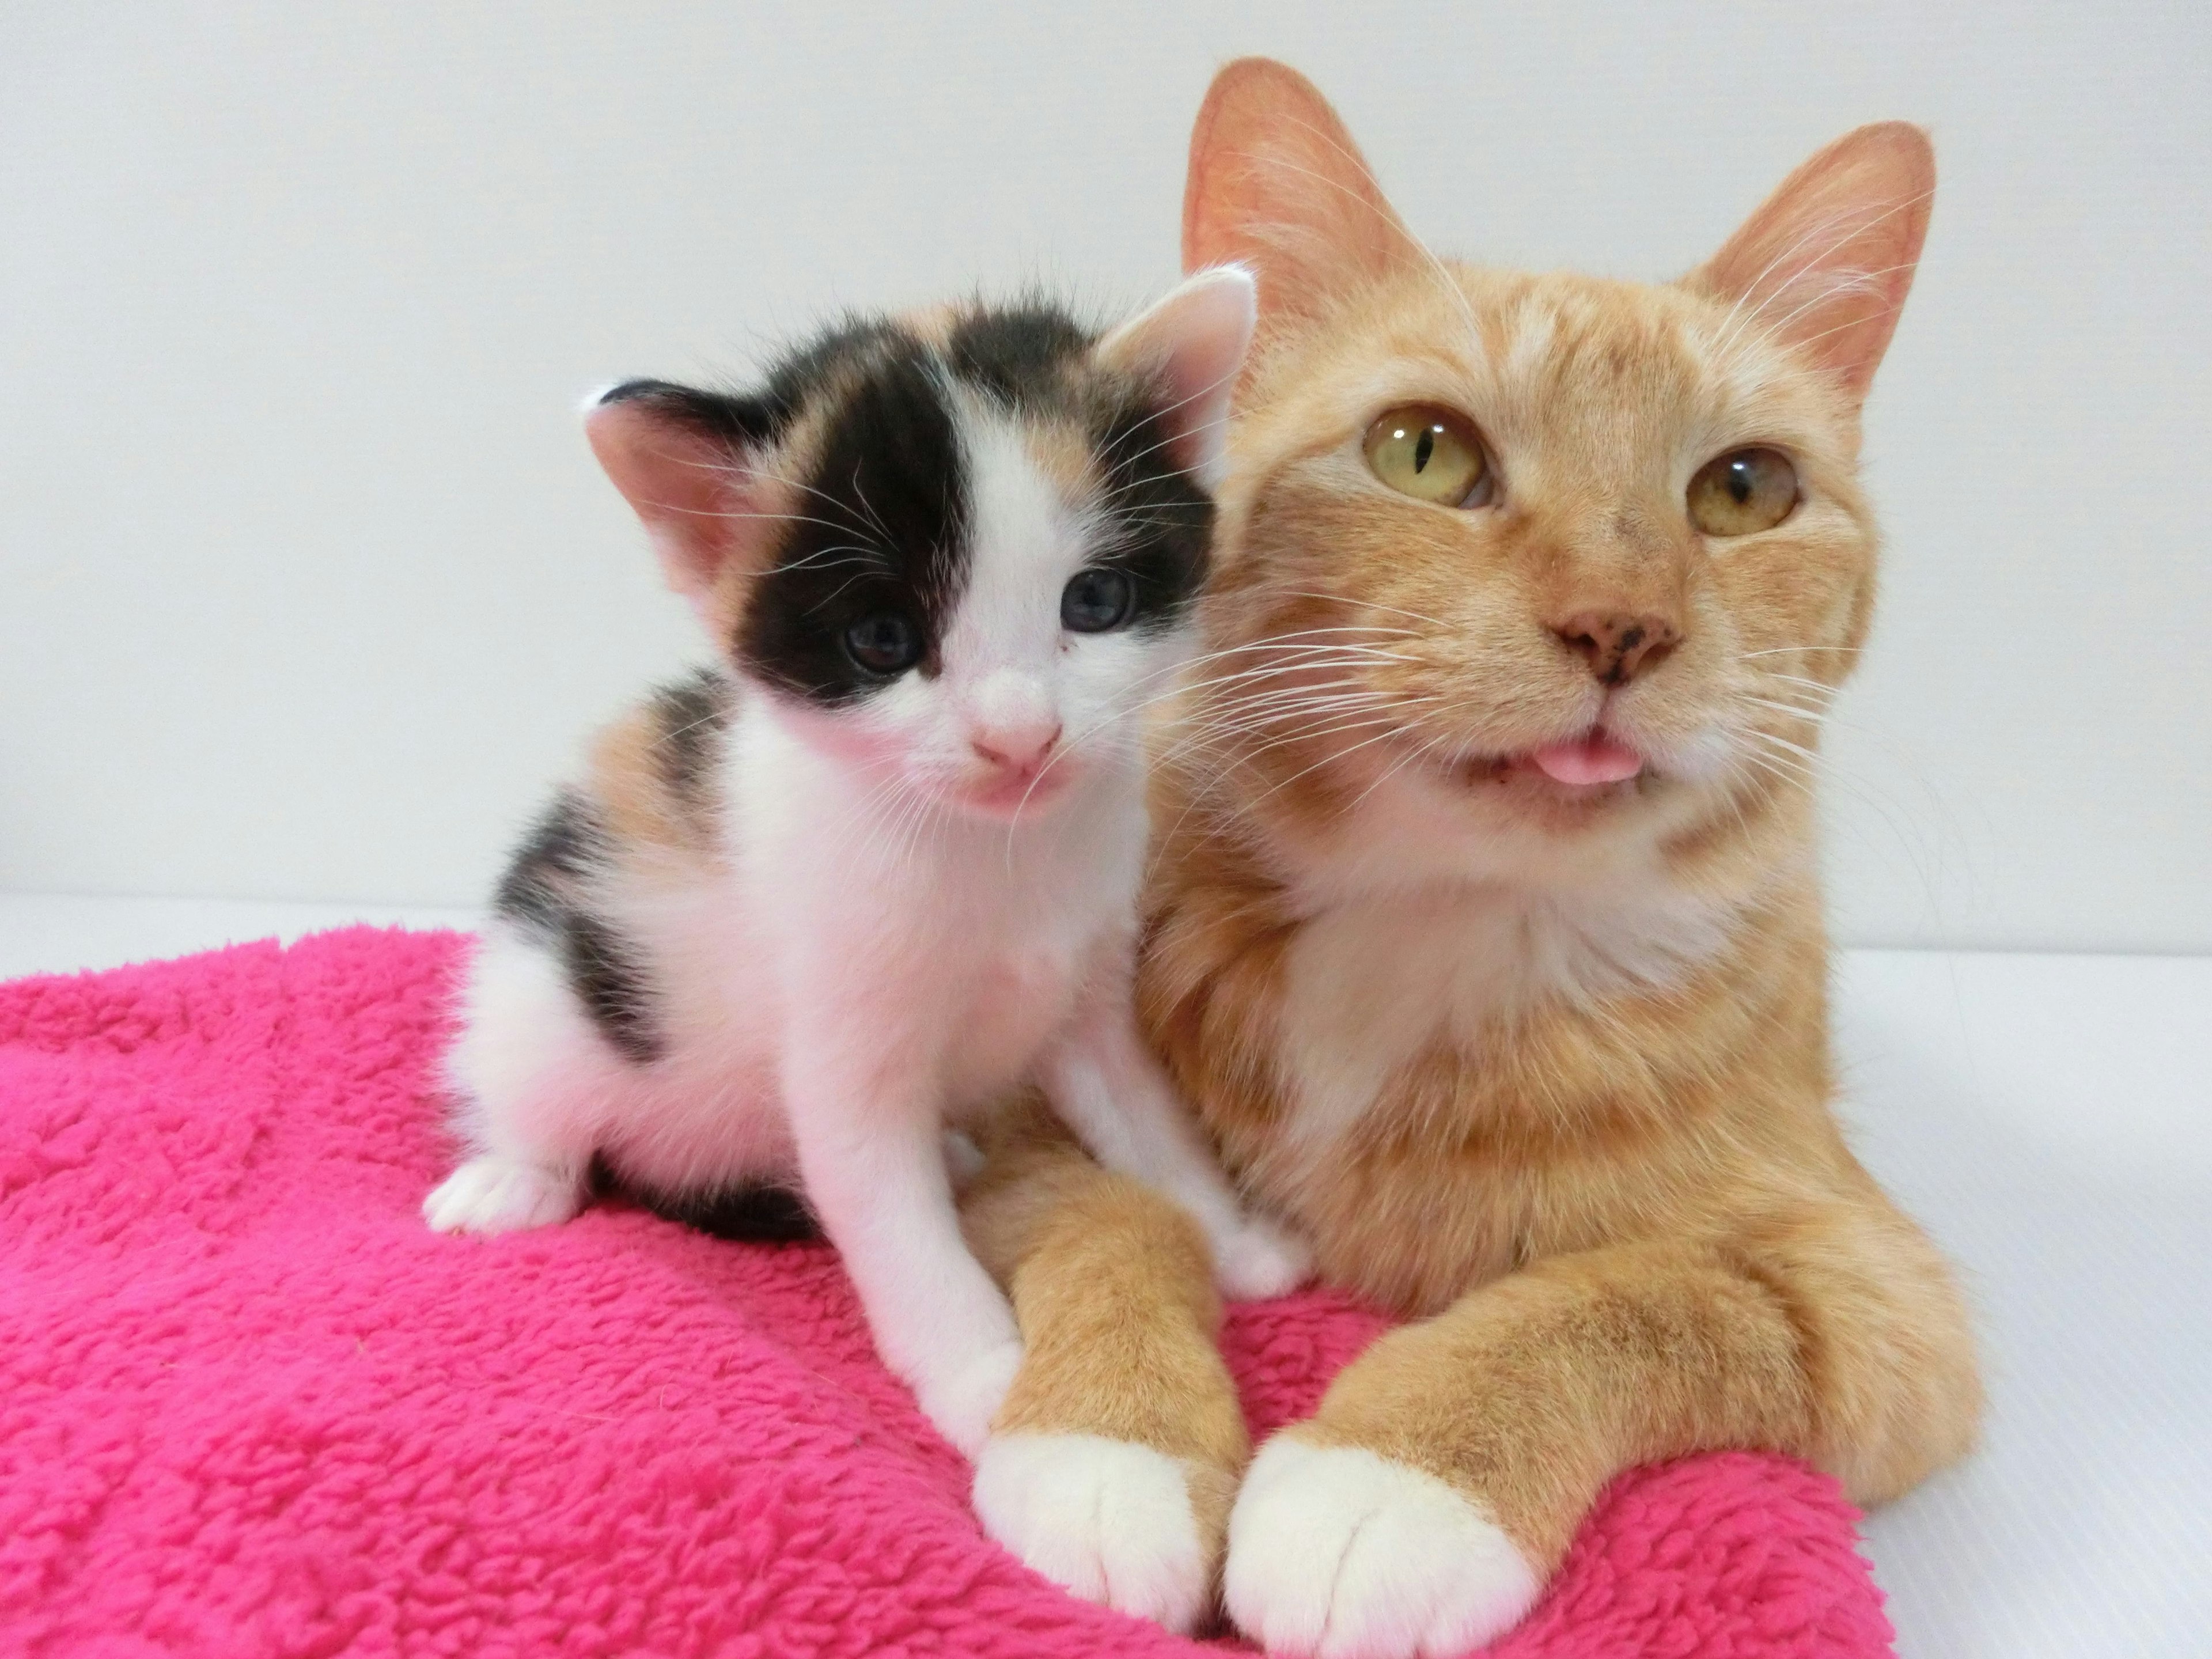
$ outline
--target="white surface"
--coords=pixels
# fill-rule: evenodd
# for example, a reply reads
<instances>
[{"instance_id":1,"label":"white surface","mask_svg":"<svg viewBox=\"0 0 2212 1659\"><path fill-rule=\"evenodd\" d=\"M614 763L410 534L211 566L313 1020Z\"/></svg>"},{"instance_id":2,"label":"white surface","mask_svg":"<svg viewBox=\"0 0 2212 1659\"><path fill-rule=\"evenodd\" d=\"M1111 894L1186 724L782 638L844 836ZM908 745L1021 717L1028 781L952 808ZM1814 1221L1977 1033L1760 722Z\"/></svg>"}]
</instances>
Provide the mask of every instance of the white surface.
<instances>
[{"instance_id":1,"label":"white surface","mask_svg":"<svg viewBox=\"0 0 2212 1659\"><path fill-rule=\"evenodd\" d=\"M1983 1449L1869 1521L1866 1538L1907 1659L2069 1659L2202 1651L2212 1618L2212 1156L2203 1131L2212 1054L2212 960L1856 951L1838 974L1838 1017L1857 1145L1874 1170L1965 1267L1982 1320L1993 1405ZM98 967L274 933L289 936L350 919L465 926L468 913L364 911L357 908L0 897L0 975Z\"/></svg>"},{"instance_id":2,"label":"white surface","mask_svg":"<svg viewBox=\"0 0 2212 1659\"><path fill-rule=\"evenodd\" d=\"M1507 262L1663 276L1706 254L1789 167L1850 125L1898 115L1934 125L1944 176L1926 264L1870 412L1870 483L1892 532L1884 620L1834 737L1839 933L1855 941L2212 950L2212 884L2203 880L2212 562L2201 556L2201 474L2212 416L2212 10L2202 6L1665 5L1130 4L805 8L738 3L300 6L269 0L15 1L0 64L0 889L471 902L583 728L686 648L687 623L574 429L579 394L615 375L742 370L761 343L843 303L907 301L1044 275L1117 302L1163 287L1173 273L1184 142L1207 76L1231 53L1267 50L1308 69L1337 100L1413 225L1443 248Z\"/></svg>"},{"instance_id":3,"label":"white surface","mask_svg":"<svg viewBox=\"0 0 2212 1659\"><path fill-rule=\"evenodd\" d=\"M2212 1065L2212 958L1851 953L1839 977L1838 1009L1859 1148L1875 1173L1964 1266L1982 1322L1991 1407L1981 1453L1871 1518L1868 1541L1907 1659L2049 1659L2204 1653L2212 1643L2212 1154L2204 1131Z\"/></svg>"}]
</instances>

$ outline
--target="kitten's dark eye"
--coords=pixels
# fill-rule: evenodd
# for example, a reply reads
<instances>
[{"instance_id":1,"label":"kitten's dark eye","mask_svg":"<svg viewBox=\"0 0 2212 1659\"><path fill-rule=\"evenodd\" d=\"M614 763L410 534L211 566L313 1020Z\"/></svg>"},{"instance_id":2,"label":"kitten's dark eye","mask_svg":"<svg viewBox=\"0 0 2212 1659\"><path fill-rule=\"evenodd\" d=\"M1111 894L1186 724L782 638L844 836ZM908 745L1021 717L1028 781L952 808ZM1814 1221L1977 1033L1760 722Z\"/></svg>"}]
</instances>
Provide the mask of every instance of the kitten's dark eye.
<instances>
[{"instance_id":1,"label":"kitten's dark eye","mask_svg":"<svg viewBox=\"0 0 2212 1659\"><path fill-rule=\"evenodd\" d=\"M919 630L905 617L894 612L866 617L848 626L843 637L846 651L857 665L872 674L885 677L896 675L913 666L922 655L922 640Z\"/></svg>"},{"instance_id":2,"label":"kitten's dark eye","mask_svg":"<svg viewBox=\"0 0 2212 1659\"><path fill-rule=\"evenodd\" d=\"M1755 533L1778 526L1795 509L1799 495L1798 478L1790 460L1778 451L1765 447L1751 447L1725 453L1705 465L1692 480L1687 493L1687 512L1696 527L1710 536L1730 538Z\"/></svg>"},{"instance_id":3,"label":"kitten's dark eye","mask_svg":"<svg viewBox=\"0 0 2212 1659\"><path fill-rule=\"evenodd\" d=\"M1133 586L1127 573L1108 568L1082 570L1069 580L1063 591L1060 607L1062 624L1072 632L1098 633L1114 629L1127 621L1134 603Z\"/></svg>"}]
</instances>

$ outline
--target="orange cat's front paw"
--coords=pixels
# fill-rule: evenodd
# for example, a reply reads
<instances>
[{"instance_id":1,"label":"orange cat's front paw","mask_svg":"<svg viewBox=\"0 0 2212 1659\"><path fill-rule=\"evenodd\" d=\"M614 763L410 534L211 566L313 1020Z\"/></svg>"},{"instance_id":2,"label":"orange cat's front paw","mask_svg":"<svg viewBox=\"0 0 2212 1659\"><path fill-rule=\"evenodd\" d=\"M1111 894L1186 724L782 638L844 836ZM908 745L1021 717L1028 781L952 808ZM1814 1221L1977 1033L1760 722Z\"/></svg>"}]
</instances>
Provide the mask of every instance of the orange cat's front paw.
<instances>
[{"instance_id":1,"label":"orange cat's front paw","mask_svg":"<svg viewBox=\"0 0 2212 1659\"><path fill-rule=\"evenodd\" d=\"M1087 1434L994 1434L976 1460L972 1502L988 1532L1033 1570L1084 1598L1157 1623L1178 1634L1192 1632L1208 1607L1219 1533L1209 1539L1178 1462L1143 1444Z\"/></svg>"},{"instance_id":2,"label":"orange cat's front paw","mask_svg":"<svg viewBox=\"0 0 2212 1659\"><path fill-rule=\"evenodd\" d=\"M1515 1626L1533 1604L1542 1586L1537 1573L1505 1533L1451 1486L1432 1476L1362 1449L1317 1445L1286 1432L1271 1440L1253 1461L1231 1516L1224 1588L1228 1610L1240 1629L1270 1653L1308 1659L1456 1659Z\"/></svg>"}]
</instances>

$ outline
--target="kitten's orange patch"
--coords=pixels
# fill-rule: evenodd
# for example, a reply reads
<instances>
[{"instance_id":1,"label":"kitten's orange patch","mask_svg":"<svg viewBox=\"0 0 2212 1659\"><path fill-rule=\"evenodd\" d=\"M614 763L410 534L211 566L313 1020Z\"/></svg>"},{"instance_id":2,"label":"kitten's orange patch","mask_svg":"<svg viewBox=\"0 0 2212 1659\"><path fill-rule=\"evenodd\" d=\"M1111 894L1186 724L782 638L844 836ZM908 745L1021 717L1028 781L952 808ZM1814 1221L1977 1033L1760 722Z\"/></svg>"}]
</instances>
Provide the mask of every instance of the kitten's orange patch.
<instances>
[{"instance_id":1,"label":"kitten's orange patch","mask_svg":"<svg viewBox=\"0 0 2212 1659\"><path fill-rule=\"evenodd\" d=\"M1063 501L1072 503L1087 502L1096 498L1099 489L1096 457L1087 434L1066 422L1025 422L1022 433L1024 447L1040 472L1053 483Z\"/></svg>"}]
</instances>

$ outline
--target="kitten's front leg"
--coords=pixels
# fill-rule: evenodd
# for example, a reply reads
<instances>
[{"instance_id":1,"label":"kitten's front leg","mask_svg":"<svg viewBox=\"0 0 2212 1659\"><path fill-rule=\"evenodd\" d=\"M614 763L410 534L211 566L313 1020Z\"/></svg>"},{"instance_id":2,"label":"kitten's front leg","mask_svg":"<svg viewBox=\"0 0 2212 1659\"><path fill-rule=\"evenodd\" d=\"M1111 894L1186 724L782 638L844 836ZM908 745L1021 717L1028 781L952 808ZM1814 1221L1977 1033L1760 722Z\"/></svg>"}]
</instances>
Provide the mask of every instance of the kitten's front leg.
<instances>
[{"instance_id":1,"label":"kitten's front leg","mask_svg":"<svg viewBox=\"0 0 2212 1659\"><path fill-rule=\"evenodd\" d=\"M1010 1305L967 1247L960 1229L946 1169L937 1100L909 1083L885 1081L892 1068L925 1077L927 1067L849 1064L818 1056L787 1067L786 1092L805 1189L854 1283L880 1354L914 1389L923 1411L948 1440L970 1458L979 1449L1019 1365L1022 1348Z\"/></svg>"},{"instance_id":2,"label":"kitten's front leg","mask_svg":"<svg viewBox=\"0 0 2212 1659\"><path fill-rule=\"evenodd\" d=\"M1255 1299L1281 1294L1302 1283L1311 1273L1311 1254L1301 1243L1267 1221L1245 1212L1162 1066L1142 1040L1126 995L1102 989L1089 996L1066 1037L1046 1059L1043 1083L1055 1109L1103 1165L1146 1183L1172 1199L1196 1220L1207 1238L1219 1287L1233 1298Z\"/></svg>"}]
</instances>

